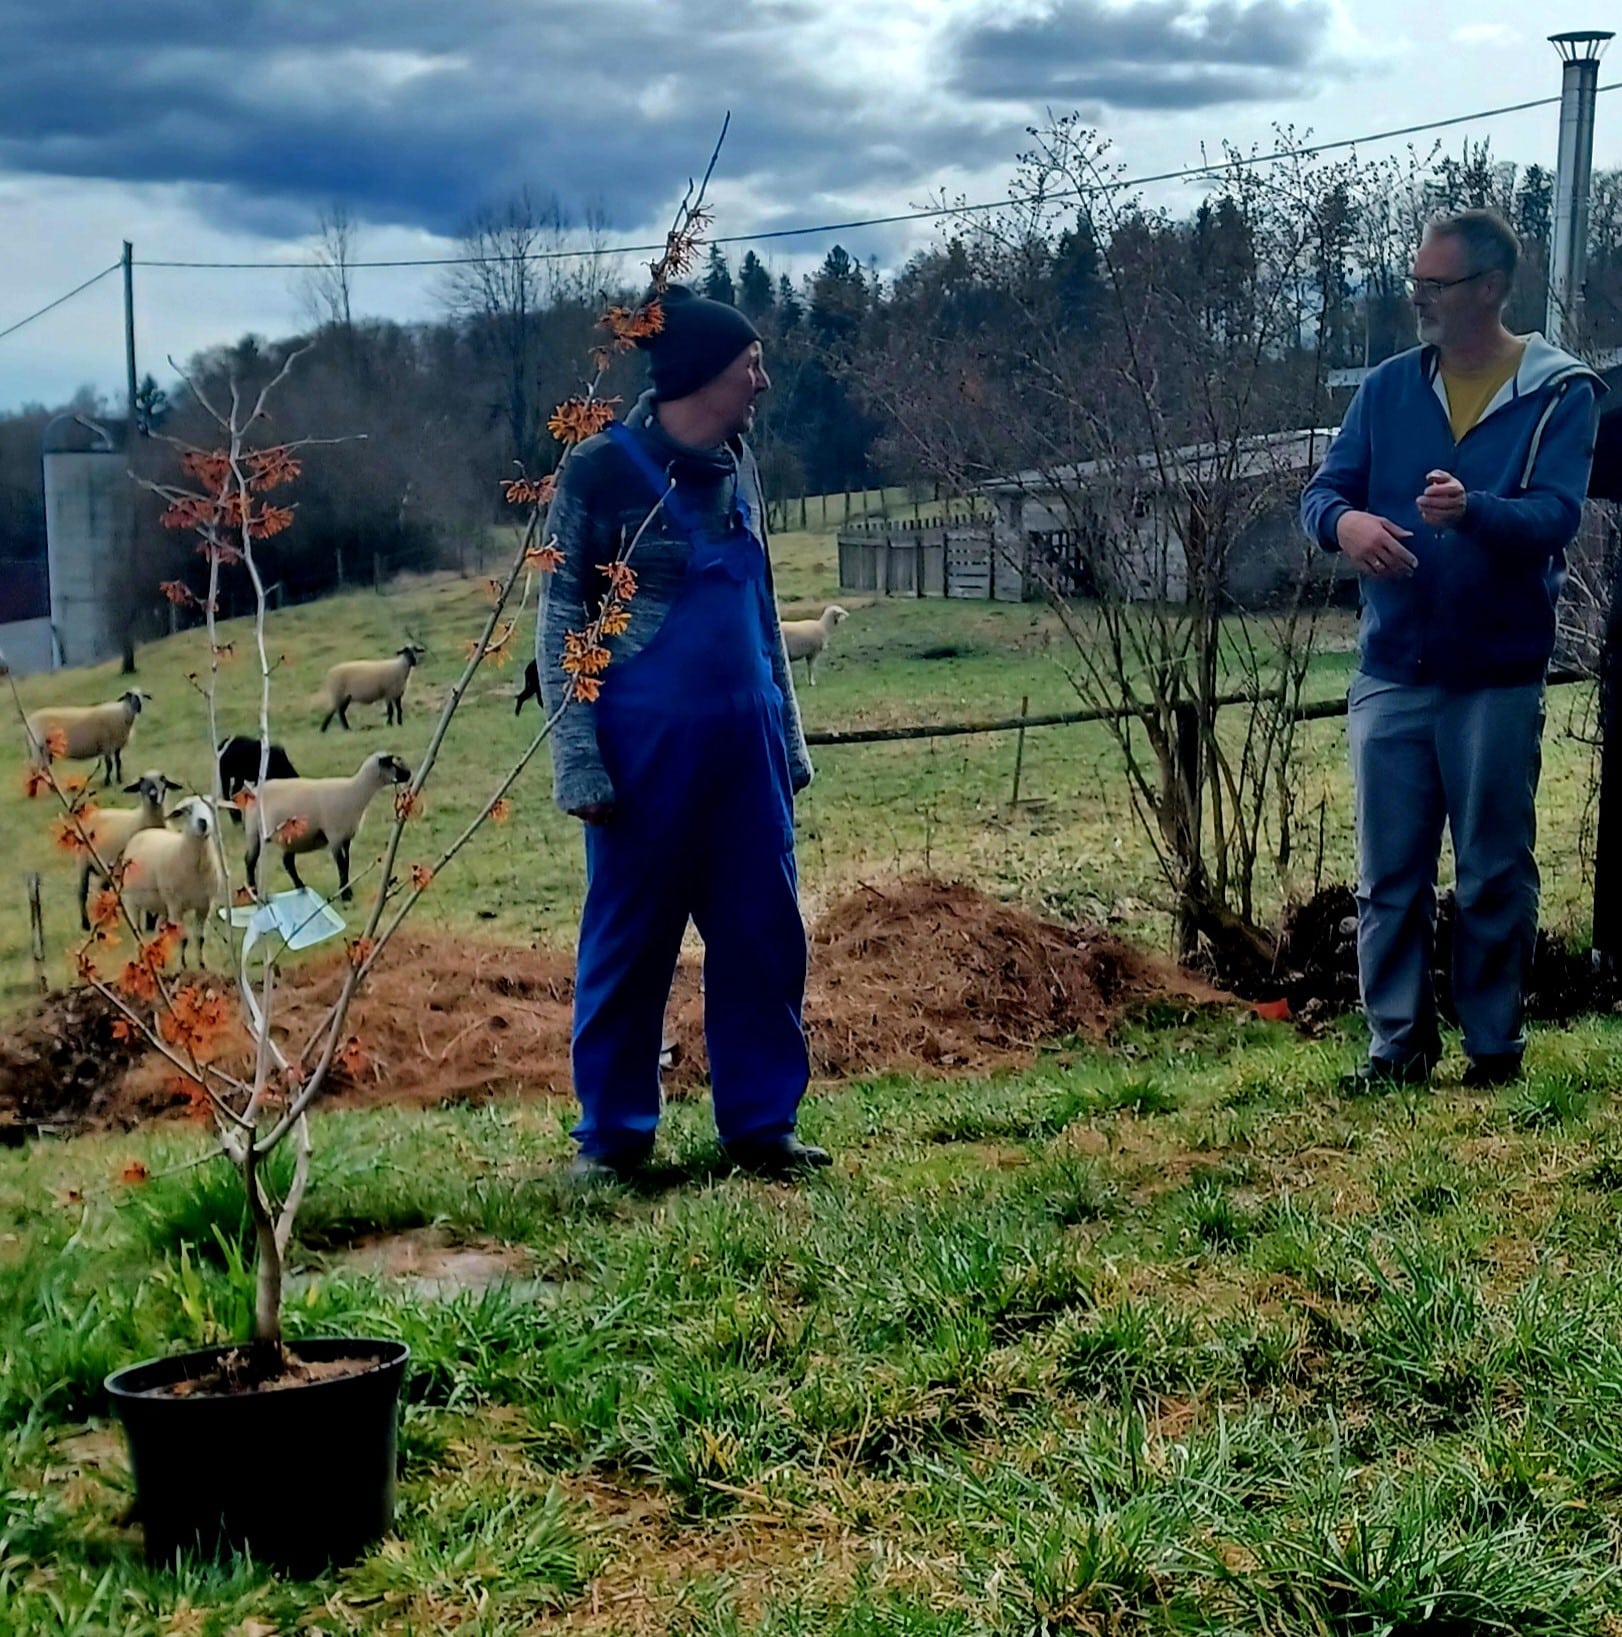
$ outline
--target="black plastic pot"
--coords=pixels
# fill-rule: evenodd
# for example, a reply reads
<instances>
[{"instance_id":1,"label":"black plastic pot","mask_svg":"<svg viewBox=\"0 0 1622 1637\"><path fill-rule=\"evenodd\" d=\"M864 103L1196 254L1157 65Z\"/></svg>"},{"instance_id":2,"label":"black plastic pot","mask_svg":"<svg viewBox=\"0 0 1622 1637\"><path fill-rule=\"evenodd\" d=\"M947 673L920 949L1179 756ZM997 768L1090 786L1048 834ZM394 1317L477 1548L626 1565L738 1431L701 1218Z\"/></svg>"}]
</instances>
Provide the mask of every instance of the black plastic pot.
<instances>
[{"instance_id":1,"label":"black plastic pot","mask_svg":"<svg viewBox=\"0 0 1622 1637\"><path fill-rule=\"evenodd\" d=\"M398 1398L409 1350L401 1343L374 1339L334 1338L287 1343L289 1353L301 1361L352 1360L365 1364L358 1374L247 1393L177 1395L161 1390L206 1377L232 1348L215 1348L134 1365L108 1376L106 1386L127 1436L148 1561L168 1564L181 1552L214 1556L235 1548L291 1575L306 1577L359 1556L391 1527L394 1512Z\"/></svg>"}]
</instances>

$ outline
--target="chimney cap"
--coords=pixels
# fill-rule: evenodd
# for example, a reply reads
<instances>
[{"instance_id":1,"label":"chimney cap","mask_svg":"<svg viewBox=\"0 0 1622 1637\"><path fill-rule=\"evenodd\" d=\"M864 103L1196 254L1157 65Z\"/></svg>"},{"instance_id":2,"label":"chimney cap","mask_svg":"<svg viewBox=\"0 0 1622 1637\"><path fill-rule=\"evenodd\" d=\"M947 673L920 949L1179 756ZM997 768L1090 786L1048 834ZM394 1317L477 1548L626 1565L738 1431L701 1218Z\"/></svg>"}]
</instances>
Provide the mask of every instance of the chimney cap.
<instances>
[{"instance_id":1,"label":"chimney cap","mask_svg":"<svg viewBox=\"0 0 1622 1637\"><path fill-rule=\"evenodd\" d=\"M1603 54L1605 47L1614 36L1612 31L1588 30L1584 31L1570 31L1548 36L1549 43L1553 44L1565 62L1587 61L1598 61Z\"/></svg>"}]
</instances>

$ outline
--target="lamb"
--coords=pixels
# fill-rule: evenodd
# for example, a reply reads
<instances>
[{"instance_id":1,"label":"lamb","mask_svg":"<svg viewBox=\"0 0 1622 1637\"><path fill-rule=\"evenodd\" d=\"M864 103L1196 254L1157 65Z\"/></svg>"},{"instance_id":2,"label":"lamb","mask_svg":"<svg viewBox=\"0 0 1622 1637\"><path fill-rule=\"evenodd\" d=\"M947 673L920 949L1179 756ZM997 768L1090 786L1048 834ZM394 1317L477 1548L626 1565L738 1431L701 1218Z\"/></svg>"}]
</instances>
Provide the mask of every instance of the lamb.
<instances>
[{"instance_id":1,"label":"lamb","mask_svg":"<svg viewBox=\"0 0 1622 1637\"><path fill-rule=\"evenodd\" d=\"M781 625L789 661L805 659L809 684L815 685L814 667L816 658L822 652L833 629L848 616L847 611L837 605L828 605L817 620L783 621Z\"/></svg>"},{"instance_id":2,"label":"lamb","mask_svg":"<svg viewBox=\"0 0 1622 1637\"><path fill-rule=\"evenodd\" d=\"M54 757L50 739L59 734L63 745L54 755L75 760L101 759L103 780L109 782L122 780L122 752L131 737L135 719L151 696L139 690L129 690L114 701L83 707L65 706L43 707L28 714L26 719L31 765L41 769Z\"/></svg>"},{"instance_id":3,"label":"lamb","mask_svg":"<svg viewBox=\"0 0 1622 1637\"><path fill-rule=\"evenodd\" d=\"M159 771L150 770L125 789L125 793L141 796L141 805L136 808L98 809L81 820L81 827L93 850L81 864L78 894L81 928L91 930L86 907L91 878L106 879L106 872L121 858L130 839L139 831L161 828L165 822L164 800L167 792L178 791L183 787Z\"/></svg>"},{"instance_id":4,"label":"lamb","mask_svg":"<svg viewBox=\"0 0 1622 1637\"><path fill-rule=\"evenodd\" d=\"M411 671L428 650L409 641L391 658L384 660L341 662L327 672L325 687L330 708L321 725L321 731L325 733L335 715L345 730L350 728L346 712L350 704L372 704L382 700L386 705L386 725L403 724L403 697Z\"/></svg>"},{"instance_id":5,"label":"lamb","mask_svg":"<svg viewBox=\"0 0 1622 1637\"><path fill-rule=\"evenodd\" d=\"M222 741L216 752L223 795L228 801L243 788L257 784L260 780L261 746L259 739L243 735L233 735ZM265 777L279 779L297 778L297 772L282 746L272 743L269 747Z\"/></svg>"},{"instance_id":6,"label":"lamb","mask_svg":"<svg viewBox=\"0 0 1622 1637\"><path fill-rule=\"evenodd\" d=\"M385 786L409 783L412 770L391 753L382 751L370 754L351 778L300 778L267 780L259 789L246 815L246 872L249 885L257 892L257 866L266 838L281 847L284 866L295 887L304 889L294 861L296 855L325 847L331 852L338 870L341 899L348 902L353 896L349 881L350 844L363 819L368 804Z\"/></svg>"},{"instance_id":7,"label":"lamb","mask_svg":"<svg viewBox=\"0 0 1622 1637\"><path fill-rule=\"evenodd\" d=\"M195 921L199 967L203 965L203 946L209 912L227 896L228 884L220 864L215 837L216 820L212 805L205 797L193 796L180 803L170 817L180 828L143 829L131 837L124 850L123 899L130 916L146 916L149 928L159 915L184 927L188 915ZM189 942L189 933L182 938L181 961L185 965Z\"/></svg>"}]
</instances>

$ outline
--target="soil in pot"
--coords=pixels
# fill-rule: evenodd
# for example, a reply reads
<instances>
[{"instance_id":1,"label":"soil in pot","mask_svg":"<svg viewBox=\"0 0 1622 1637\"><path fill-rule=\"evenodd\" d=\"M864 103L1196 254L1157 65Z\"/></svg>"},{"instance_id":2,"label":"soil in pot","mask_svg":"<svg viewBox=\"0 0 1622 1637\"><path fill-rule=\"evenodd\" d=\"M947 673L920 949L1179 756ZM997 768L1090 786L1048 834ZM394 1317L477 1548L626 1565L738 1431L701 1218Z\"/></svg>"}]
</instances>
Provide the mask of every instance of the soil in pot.
<instances>
[{"instance_id":1,"label":"soil in pot","mask_svg":"<svg viewBox=\"0 0 1622 1637\"><path fill-rule=\"evenodd\" d=\"M392 1525L395 1487L397 1404L409 1350L401 1343L370 1339L339 1338L288 1343L289 1369L267 1376L249 1349L215 1348L133 1366L108 1377L107 1388L128 1439L136 1490L136 1508L150 1562L167 1563L185 1552L211 1556L236 1549L289 1574L305 1577L362 1555Z\"/></svg>"}]
</instances>

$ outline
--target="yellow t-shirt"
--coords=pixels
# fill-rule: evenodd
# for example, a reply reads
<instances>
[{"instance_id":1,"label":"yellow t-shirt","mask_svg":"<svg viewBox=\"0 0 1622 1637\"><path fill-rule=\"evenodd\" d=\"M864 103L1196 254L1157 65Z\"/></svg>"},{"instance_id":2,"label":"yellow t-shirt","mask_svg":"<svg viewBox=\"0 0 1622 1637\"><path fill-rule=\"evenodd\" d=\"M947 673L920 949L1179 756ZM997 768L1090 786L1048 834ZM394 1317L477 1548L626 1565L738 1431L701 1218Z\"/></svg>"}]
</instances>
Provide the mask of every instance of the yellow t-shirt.
<instances>
[{"instance_id":1,"label":"yellow t-shirt","mask_svg":"<svg viewBox=\"0 0 1622 1637\"><path fill-rule=\"evenodd\" d=\"M1441 367L1441 374L1447 398L1452 434L1456 444L1477 423L1488 405L1502 388L1518 371L1526 347L1523 341L1503 360L1482 371L1466 372Z\"/></svg>"}]
</instances>

